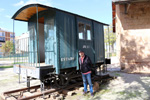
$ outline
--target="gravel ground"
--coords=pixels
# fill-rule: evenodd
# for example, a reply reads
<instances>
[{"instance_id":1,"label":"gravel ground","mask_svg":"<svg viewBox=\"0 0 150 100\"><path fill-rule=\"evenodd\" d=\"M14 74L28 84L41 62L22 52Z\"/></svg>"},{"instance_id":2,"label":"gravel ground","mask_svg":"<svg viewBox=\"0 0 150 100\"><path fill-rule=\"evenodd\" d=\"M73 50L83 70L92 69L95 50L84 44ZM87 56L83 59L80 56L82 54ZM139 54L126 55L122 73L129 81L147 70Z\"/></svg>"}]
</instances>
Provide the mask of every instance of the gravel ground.
<instances>
[{"instance_id":1,"label":"gravel ground","mask_svg":"<svg viewBox=\"0 0 150 100\"><path fill-rule=\"evenodd\" d=\"M110 65L108 65L108 73L112 76L116 76L117 78L113 80L112 79L109 83L101 85L99 91L95 93L94 97L92 97L91 98L90 93L85 96L82 95L82 91L77 91L77 94L73 96L68 96L64 99L67 100L150 100L150 74L131 74L125 73L120 71L120 68L118 63L114 63Z\"/></svg>"},{"instance_id":2,"label":"gravel ground","mask_svg":"<svg viewBox=\"0 0 150 100\"><path fill-rule=\"evenodd\" d=\"M111 72L111 75L116 76L118 77L114 80L110 81L110 83L108 85L104 86L104 88L99 91L101 92L97 93L98 95L99 97L100 95L101 100L150 100L150 75L134 74L130 74L119 72Z\"/></svg>"}]
</instances>

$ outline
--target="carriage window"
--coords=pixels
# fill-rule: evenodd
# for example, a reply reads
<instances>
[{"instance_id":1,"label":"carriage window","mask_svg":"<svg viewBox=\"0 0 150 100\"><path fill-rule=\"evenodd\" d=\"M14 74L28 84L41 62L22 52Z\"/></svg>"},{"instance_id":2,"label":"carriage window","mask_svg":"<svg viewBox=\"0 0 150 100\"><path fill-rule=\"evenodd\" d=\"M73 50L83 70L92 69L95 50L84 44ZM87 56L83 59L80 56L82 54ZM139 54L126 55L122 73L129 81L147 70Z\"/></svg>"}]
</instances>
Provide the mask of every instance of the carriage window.
<instances>
[{"instance_id":1,"label":"carriage window","mask_svg":"<svg viewBox=\"0 0 150 100\"><path fill-rule=\"evenodd\" d=\"M45 33L46 36L46 39L52 39L54 36L54 19L46 19L45 26L46 35Z\"/></svg>"},{"instance_id":2,"label":"carriage window","mask_svg":"<svg viewBox=\"0 0 150 100\"><path fill-rule=\"evenodd\" d=\"M88 25L86 25L87 38L87 40L91 40L91 27Z\"/></svg>"},{"instance_id":3,"label":"carriage window","mask_svg":"<svg viewBox=\"0 0 150 100\"><path fill-rule=\"evenodd\" d=\"M85 39L84 30L84 24L80 23L78 24L79 32L79 39Z\"/></svg>"}]
</instances>

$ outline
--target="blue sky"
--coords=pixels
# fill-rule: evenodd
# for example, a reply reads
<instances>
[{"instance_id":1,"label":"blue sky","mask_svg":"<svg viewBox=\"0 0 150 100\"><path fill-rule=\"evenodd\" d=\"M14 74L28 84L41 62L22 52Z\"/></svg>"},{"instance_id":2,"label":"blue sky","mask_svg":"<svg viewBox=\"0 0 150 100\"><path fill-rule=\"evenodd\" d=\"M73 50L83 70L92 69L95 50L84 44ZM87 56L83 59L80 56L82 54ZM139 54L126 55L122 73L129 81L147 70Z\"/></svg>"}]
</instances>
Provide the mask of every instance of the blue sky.
<instances>
[{"instance_id":1,"label":"blue sky","mask_svg":"<svg viewBox=\"0 0 150 100\"><path fill-rule=\"evenodd\" d=\"M60 9L77 14L93 19L107 24L111 24L112 22L112 6L111 1L113 0L1 0L0 5L0 28L2 28L9 31L13 32L13 21L11 18L15 13L18 10L25 5L32 3L38 3L46 5ZM18 36L25 32L27 32L27 25L25 22L15 21L15 30L16 36Z\"/></svg>"}]
</instances>

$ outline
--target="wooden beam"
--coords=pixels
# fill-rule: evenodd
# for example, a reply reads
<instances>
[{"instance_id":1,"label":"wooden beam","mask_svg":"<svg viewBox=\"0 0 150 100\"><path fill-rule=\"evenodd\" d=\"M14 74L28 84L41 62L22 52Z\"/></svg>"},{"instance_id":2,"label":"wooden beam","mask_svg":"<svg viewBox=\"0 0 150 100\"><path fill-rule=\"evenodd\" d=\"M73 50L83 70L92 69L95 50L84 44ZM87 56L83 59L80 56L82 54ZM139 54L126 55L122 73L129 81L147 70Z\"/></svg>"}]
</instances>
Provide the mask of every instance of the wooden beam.
<instances>
[{"instance_id":1,"label":"wooden beam","mask_svg":"<svg viewBox=\"0 0 150 100\"><path fill-rule=\"evenodd\" d=\"M118 4L126 4L129 3L127 4L132 3L141 2L145 2L150 1L150 0L113 0L113 3Z\"/></svg>"}]
</instances>

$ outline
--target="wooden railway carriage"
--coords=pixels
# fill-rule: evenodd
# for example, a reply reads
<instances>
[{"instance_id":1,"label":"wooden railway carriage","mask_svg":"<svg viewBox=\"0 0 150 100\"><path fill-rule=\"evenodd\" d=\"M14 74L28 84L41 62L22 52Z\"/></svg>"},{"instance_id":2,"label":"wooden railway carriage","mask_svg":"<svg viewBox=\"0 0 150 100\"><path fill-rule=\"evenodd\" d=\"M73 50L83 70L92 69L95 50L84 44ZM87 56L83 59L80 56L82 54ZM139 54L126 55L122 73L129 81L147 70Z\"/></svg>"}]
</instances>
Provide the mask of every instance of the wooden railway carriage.
<instances>
[{"instance_id":1,"label":"wooden railway carriage","mask_svg":"<svg viewBox=\"0 0 150 100\"><path fill-rule=\"evenodd\" d=\"M97 65L100 66L100 65L105 63L105 59L104 40L104 34L103 25L108 25L91 19L61 10L39 4L31 4L23 7L16 12L12 18L12 19L21 21L25 21L28 22L29 40L28 49L27 54L28 52L28 59L22 64L18 64L14 65L14 72L29 77L39 79L42 81L48 78L45 77L49 77L49 80L51 80L50 76L51 77L59 78L58 75L61 75L67 77L71 75L72 73L70 72L75 72L74 75L78 73L75 73L79 70L78 61L78 50L82 50L91 58L93 65Z\"/></svg>"}]
</instances>

